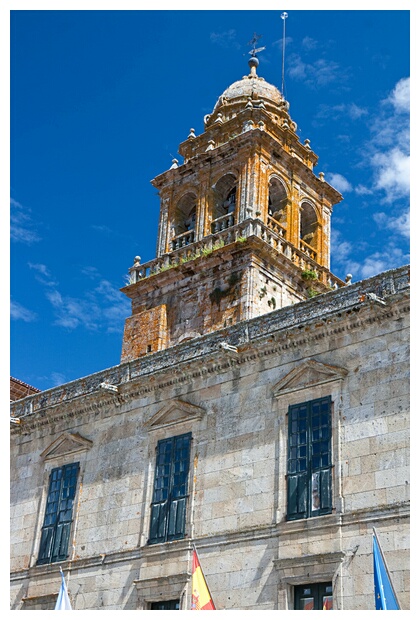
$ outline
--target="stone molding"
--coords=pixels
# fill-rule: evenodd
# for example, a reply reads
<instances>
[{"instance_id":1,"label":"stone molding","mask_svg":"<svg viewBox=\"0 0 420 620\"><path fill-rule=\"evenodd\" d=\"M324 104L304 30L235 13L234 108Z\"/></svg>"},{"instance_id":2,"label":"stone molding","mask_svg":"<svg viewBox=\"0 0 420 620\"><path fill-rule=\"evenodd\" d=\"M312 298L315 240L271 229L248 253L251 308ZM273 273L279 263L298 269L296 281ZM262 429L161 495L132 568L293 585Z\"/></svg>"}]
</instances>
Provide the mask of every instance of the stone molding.
<instances>
[{"instance_id":1,"label":"stone molding","mask_svg":"<svg viewBox=\"0 0 420 620\"><path fill-rule=\"evenodd\" d=\"M70 433L66 432L62 434L43 451L40 456L45 460L51 460L55 458L60 458L89 450L92 446L93 442L76 433Z\"/></svg>"},{"instance_id":2,"label":"stone molding","mask_svg":"<svg viewBox=\"0 0 420 620\"><path fill-rule=\"evenodd\" d=\"M20 418L21 424L12 426L11 434L23 434L35 428L49 424L53 421L70 418L112 406L122 406L127 399L143 395L168 386L181 384L203 376L302 345L390 319L396 320L409 311L408 296L408 268L404 267L370 279L261 316L242 322L230 327L175 346L145 358L125 363L68 384L27 397L11 404L12 417ZM119 386L121 396L118 401L103 394L99 396L99 385L104 382ZM227 359L227 354L220 350L220 344L227 340L237 347L239 355L237 359ZM386 299L386 307L366 298L365 292L369 290L376 291L381 298L386 298L386 292L393 297ZM198 362L199 366L191 371L191 365ZM153 382L146 381L151 374L155 378ZM264 344L268 336L271 343ZM178 371L174 377L174 368Z\"/></svg>"},{"instance_id":3,"label":"stone molding","mask_svg":"<svg viewBox=\"0 0 420 620\"><path fill-rule=\"evenodd\" d=\"M144 425L147 430L151 431L185 422L189 422L193 420L198 420L202 418L205 413L204 409L193 404L177 399L175 399L170 401L154 415L150 419L146 421Z\"/></svg>"},{"instance_id":4,"label":"stone molding","mask_svg":"<svg viewBox=\"0 0 420 620\"><path fill-rule=\"evenodd\" d=\"M282 378L273 388L273 394L275 398L310 387L314 387L334 381L342 381L348 373L347 369L325 364L312 359L306 361L295 368Z\"/></svg>"}]
</instances>

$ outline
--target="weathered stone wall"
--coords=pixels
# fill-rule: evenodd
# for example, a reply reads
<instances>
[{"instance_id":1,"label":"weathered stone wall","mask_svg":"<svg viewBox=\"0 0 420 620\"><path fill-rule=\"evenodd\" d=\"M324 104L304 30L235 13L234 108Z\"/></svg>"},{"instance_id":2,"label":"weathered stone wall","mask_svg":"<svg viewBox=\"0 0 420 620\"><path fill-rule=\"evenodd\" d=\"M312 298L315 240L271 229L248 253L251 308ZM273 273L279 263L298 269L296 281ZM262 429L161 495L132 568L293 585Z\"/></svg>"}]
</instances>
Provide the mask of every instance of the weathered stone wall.
<instances>
[{"instance_id":1,"label":"weathered stone wall","mask_svg":"<svg viewBox=\"0 0 420 620\"><path fill-rule=\"evenodd\" d=\"M197 546L208 583L218 609L293 609L293 586L304 582L333 581L335 609L373 609L372 526L377 529L403 609L409 608L408 475L409 437L408 336L409 330L407 269L403 268L187 342L146 357L24 399L12 404L12 416L22 419L11 434L12 609L28 608L59 591L58 565L36 566L50 468L79 460L81 471L68 561L61 563L64 571L70 570L69 590L75 609L146 609L150 601L180 598L186 606L190 592L191 537ZM290 522L286 521L287 412L289 405L332 395L332 448L334 467L333 514ZM154 545L147 545L157 440L191 431L193 435L186 540ZM118 393L105 392L99 387L102 382L118 385Z\"/></svg>"}]
</instances>

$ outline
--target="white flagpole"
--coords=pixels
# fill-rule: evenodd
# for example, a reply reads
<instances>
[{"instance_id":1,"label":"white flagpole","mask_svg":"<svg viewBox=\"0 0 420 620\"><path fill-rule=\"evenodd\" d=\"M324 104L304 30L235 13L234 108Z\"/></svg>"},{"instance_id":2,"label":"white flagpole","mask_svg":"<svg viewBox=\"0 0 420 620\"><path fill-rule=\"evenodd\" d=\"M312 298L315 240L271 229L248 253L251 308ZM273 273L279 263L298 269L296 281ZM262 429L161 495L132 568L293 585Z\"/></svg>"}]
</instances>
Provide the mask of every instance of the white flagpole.
<instances>
[{"instance_id":1,"label":"white flagpole","mask_svg":"<svg viewBox=\"0 0 420 620\"><path fill-rule=\"evenodd\" d=\"M55 610L72 610L71 604L69 598L64 576L61 566L60 565L61 580L61 584L56 603Z\"/></svg>"},{"instance_id":2,"label":"white flagpole","mask_svg":"<svg viewBox=\"0 0 420 620\"><path fill-rule=\"evenodd\" d=\"M282 12L281 17L283 21L283 40L282 67L282 94L285 99L285 54L286 32L286 20L288 16L287 12Z\"/></svg>"}]
</instances>

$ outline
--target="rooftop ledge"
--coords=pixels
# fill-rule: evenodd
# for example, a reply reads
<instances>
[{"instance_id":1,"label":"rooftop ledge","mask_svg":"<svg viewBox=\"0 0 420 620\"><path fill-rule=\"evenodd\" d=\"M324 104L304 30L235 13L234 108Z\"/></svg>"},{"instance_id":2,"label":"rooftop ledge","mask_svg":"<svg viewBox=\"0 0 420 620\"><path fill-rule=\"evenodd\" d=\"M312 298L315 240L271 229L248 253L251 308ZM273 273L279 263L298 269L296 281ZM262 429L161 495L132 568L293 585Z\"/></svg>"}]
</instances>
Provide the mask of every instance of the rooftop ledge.
<instances>
[{"instance_id":1,"label":"rooftop ledge","mask_svg":"<svg viewBox=\"0 0 420 620\"><path fill-rule=\"evenodd\" d=\"M232 326L175 345L164 350L147 355L132 361L122 363L110 368L96 373L27 397L11 403L11 416L22 420L45 414L47 409L52 409L79 398L83 398L99 393L101 384L105 383L115 386L122 386L136 380L143 379L156 373L174 369L177 365L200 360L202 365L205 361L211 366L213 362L229 356L229 352L223 351L223 344L227 343L241 351L263 342L266 337L302 328L313 322L328 322L341 313L350 311L371 303L380 311L388 313L387 306L394 296L406 296L409 291L409 266L404 266L380 274L367 279L317 296L311 299L278 309L261 316L240 322ZM24 430L25 424L14 427L14 433Z\"/></svg>"}]
</instances>

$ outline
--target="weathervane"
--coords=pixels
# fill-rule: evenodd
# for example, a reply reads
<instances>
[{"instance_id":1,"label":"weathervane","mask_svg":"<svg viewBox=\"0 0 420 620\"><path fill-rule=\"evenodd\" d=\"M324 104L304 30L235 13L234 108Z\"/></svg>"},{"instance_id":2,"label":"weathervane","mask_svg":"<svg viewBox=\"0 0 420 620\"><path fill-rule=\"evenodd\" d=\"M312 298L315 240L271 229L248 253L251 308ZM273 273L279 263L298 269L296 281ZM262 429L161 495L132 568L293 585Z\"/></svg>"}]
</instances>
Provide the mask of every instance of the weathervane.
<instances>
[{"instance_id":1,"label":"weathervane","mask_svg":"<svg viewBox=\"0 0 420 620\"><path fill-rule=\"evenodd\" d=\"M248 52L252 57L255 57L257 53L264 50L266 46L257 48L255 46L257 42L262 36L263 35L258 35L254 32L253 38L249 41L247 45L249 45L254 46L252 50Z\"/></svg>"}]
</instances>

